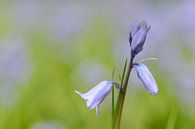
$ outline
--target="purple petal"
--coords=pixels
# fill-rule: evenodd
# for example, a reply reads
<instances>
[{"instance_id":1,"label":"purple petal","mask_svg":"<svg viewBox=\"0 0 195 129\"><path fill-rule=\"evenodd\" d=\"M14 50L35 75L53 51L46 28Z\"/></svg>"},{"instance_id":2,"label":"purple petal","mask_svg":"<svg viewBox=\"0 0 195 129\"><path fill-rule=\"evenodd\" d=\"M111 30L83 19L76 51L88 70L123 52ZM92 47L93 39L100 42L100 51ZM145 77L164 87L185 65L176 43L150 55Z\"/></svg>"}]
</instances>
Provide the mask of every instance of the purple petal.
<instances>
[{"instance_id":1,"label":"purple petal","mask_svg":"<svg viewBox=\"0 0 195 129\"><path fill-rule=\"evenodd\" d=\"M138 77L142 82L147 89L149 93L153 94L157 94L158 92L158 87L156 82L151 73L147 67L147 66L141 63L135 63L133 66L137 69L137 73Z\"/></svg>"},{"instance_id":2,"label":"purple petal","mask_svg":"<svg viewBox=\"0 0 195 129\"><path fill-rule=\"evenodd\" d=\"M99 112L99 106L101 103L110 92L112 88L112 81L103 81L101 82L89 91L86 93L82 93L78 91L75 90L75 93L79 94L86 102L87 105L89 109L93 109L96 108L96 114L100 113Z\"/></svg>"}]
</instances>

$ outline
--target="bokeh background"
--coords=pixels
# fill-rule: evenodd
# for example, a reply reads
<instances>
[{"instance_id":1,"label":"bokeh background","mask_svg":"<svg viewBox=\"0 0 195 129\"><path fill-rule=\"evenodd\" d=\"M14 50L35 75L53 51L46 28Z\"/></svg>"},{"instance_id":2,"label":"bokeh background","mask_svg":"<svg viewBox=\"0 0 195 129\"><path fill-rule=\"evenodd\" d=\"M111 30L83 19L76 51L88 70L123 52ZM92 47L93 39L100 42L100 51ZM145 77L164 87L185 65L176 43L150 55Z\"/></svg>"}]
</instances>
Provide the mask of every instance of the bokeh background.
<instances>
[{"instance_id":1,"label":"bokeh background","mask_svg":"<svg viewBox=\"0 0 195 129\"><path fill-rule=\"evenodd\" d=\"M146 20L151 27L143 50L136 58L137 61L147 58L156 57L158 61L149 61L145 62L153 74L159 86L159 94L155 96L149 94L137 78L136 71L132 71L124 108L123 117L121 125L121 129L195 129L195 20L195 0L181 0L163 1L157 0L101 1L61 1L63 0L37 1L30 0L24 1L18 1L0 2L0 129L109 129L111 126L111 95L109 95L101 105L100 110L100 116L96 117L94 110L89 110L83 100L73 91L76 89L83 92L87 91L101 81L111 79L112 70L115 64L118 64L116 74L116 82L117 76L121 73L125 58L128 58L130 50L128 41L130 24L137 20Z\"/></svg>"}]
</instances>

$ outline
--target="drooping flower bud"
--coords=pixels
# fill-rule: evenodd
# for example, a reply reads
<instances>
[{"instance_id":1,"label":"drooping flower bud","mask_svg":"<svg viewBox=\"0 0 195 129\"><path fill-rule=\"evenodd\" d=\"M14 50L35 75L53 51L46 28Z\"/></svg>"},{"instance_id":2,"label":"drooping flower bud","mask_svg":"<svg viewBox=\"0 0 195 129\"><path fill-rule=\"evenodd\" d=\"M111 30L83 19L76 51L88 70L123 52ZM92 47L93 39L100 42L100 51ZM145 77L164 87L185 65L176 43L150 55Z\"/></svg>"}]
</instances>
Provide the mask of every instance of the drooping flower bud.
<instances>
[{"instance_id":1,"label":"drooping flower bud","mask_svg":"<svg viewBox=\"0 0 195 129\"><path fill-rule=\"evenodd\" d=\"M158 92L158 87L156 82L151 73L147 67L147 66L142 63L135 63L134 62L133 67L136 68L138 77L142 82L150 94L157 94Z\"/></svg>"},{"instance_id":2,"label":"drooping flower bud","mask_svg":"<svg viewBox=\"0 0 195 129\"><path fill-rule=\"evenodd\" d=\"M134 29L135 28L138 28L133 30L134 33L130 32L132 33L131 36L132 34L132 39L130 43L131 48L131 52L134 56L138 54L139 52L143 50L143 46L145 42L147 34L148 30L149 32L150 26L147 25L146 22L142 22L138 25L139 24L135 25ZM139 29L139 30L136 29L140 28Z\"/></svg>"},{"instance_id":3,"label":"drooping flower bud","mask_svg":"<svg viewBox=\"0 0 195 129\"><path fill-rule=\"evenodd\" d=\"M112 88L112 84L114 84L114 85L118 83L111 81L103 81L101 82L89 91L86 93L82 93L78 91L75 90L75 92L81 96L86 102L87 106L90 109L92 109L96 108L96 115L100 114L99 113L99 106L106 96L111 92Z\"/></svg>"}]
</instances>

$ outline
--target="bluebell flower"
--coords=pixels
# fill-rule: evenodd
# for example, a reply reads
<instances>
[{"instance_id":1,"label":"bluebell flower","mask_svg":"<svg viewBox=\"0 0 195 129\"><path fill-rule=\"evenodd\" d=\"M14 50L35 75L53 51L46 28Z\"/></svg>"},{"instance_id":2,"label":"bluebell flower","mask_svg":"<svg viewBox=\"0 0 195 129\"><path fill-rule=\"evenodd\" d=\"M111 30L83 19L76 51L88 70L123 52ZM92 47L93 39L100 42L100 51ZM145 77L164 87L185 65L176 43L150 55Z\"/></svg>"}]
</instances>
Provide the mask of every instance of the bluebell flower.
<instances>
[{"instance_id":1,"label":"bluebell flower","mask_svg":"<svg viewBox=\"0 0 195 129\"><path fill-rule=\"evenodd\" d=\"M139 52L143 50L143 46L145 42L147 34L150 28L151 27L147 25L146 22L142 22L138 24L137 22L132 29L130 34L131 34L130 38L131 37L130 47L131 45L131 52L133 55L137 55Z\"/></svg>"},{"instance_id":2,"label":"bluebell flower","mask_svg":"<svg viewBox=\"0 0 195 129\"><path fill-rule=\"evenodd\" d=\"M142 82L150 94L157 94L158 92L158 87L156 82L151 73L147 67L147 66L142 63L135 63L134 62L133 67L136 68L138 77Z\"/></svg>"},{"instance_id":3,"label":"bluebell flower","mask_svg":"<svg viewBox=\"0 0 195 129\"><path fill-rule=\"evenodd\" d=\"M131 47L131 43L134 36L137 32L137 30L138 32L141 26L139 21L135 21L131 26L131 28L129 36L129 42Z\"/></svg>"},{"instance_id":4,"label":"bluebell flower","mask_svg":"<svg viewBox=\"0 0 195 129\"><path fill-rule=\"evenodd\" d=\"M93 109L96 108L96 115L100 114L99 113L99 106L101 103L105 98L110 92L111 92L113 83L115 86L115 84L119 85L115 82L111 81L105 81L107 80L103 81L96 85L96 86L86 93L82 93L78 91L75 90L75 92L81 96L86 102L87 106L89 109Z\"/></svg>"}]
</instances>

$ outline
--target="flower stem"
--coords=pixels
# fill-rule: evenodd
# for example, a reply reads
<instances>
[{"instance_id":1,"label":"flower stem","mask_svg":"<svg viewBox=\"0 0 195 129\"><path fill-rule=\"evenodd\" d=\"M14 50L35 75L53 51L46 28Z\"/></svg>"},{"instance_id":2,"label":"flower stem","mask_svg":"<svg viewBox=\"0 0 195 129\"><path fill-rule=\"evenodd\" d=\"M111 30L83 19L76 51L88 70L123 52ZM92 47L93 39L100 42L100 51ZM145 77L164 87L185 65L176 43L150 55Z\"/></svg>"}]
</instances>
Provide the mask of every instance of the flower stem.
<instances>
[{"instance_id":1,"label":"flower stem","mask_svg":"<svg viewBox=\"0 0 195 129\"><path fill-rule=\"evenodd\" d=\"M132 67L132 63L133 63L134 56L131 56L127 71L125 78L124 83L122 87L122 91L119 92L119 94L116 107L115 116L113 127L113 129L120 129L120 124L123 108L124 102L127 89L128 82L130 75Z\"/></svg>"},{"instance_id":2,"label":"flower stem","mask_svg":"<svg viewBox=\"0 0 195 129\"><path fill-rule=\"evenodd\" d=\"M111 85L113 85L112 88L112 124L114 121L114 108L115 106L114 101L115 103L114 96L114 84Z\"/></svg>"}]
</instances>

